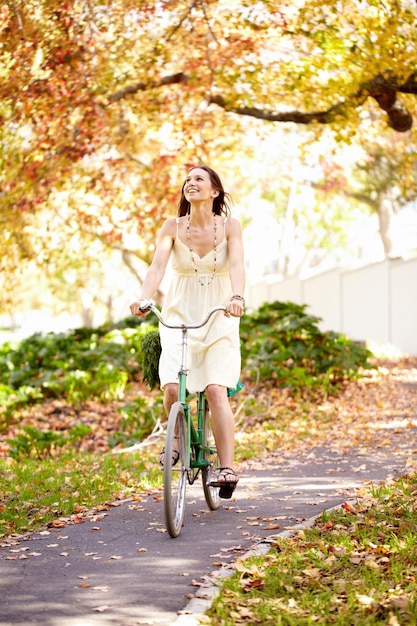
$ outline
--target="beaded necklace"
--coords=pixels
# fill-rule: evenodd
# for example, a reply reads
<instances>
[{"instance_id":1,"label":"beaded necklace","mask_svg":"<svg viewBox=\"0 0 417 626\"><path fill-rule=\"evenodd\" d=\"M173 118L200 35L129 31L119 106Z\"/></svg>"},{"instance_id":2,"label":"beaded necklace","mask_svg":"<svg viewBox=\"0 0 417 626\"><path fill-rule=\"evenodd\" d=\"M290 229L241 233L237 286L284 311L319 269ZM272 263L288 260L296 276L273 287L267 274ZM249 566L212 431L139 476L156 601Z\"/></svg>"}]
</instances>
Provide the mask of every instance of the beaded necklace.
<instances>
[{"instance_id":1,"label":"beaded necklace","mask_svg":"<svg viewBox=\"0 0 417 626\"><path fill-rule=\"evenodd\" d=\"M197 278L200 285L203 286L208 285L212 283L214 279L216 271L217 253L217 230L216 215L217 214L213 213L214 223L214 242L213 251L214 253L213 268L211 276L208 281L202 280L198 272L194 256L194 252L191 245L190 228L190 220L191 218L190 213L188 213L186 229L186 234L188 247L190 252L192 264Z\"/></svg>"}]
</instances>

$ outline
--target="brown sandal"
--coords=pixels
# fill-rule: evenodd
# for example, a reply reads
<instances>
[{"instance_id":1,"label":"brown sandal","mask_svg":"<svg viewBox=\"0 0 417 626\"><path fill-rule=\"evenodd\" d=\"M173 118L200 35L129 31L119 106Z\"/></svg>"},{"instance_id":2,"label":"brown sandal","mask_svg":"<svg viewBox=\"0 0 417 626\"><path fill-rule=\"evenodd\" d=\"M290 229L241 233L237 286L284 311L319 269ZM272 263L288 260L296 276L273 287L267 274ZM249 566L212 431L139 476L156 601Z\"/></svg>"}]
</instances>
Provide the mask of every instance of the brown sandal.
<instances>
[{"instance_id":1,"label":"brown sandal","mask_svg":"<svg viewBox=\"0 0 417 626\"><path fill-rule=\"evenodd\" d=\"M180 456L180 452L177 450L172 450L171 459L171 465L172 467L176 465L178 461ZM161 451L159 457L159 462L162 467L164 466L165 458L165 446ZM179 439L179 437L174 437L174 439Z\"/></svg>"},{"instance_id":2,"label":"brown sandal","mask_svg":"<svg viewBox=\"0 0 417 626\"><path fill-rule=\"evenodd\" d=\"M219 498L230 499L234 491L239 480L239 477L233 469L229 467L221 467L213 471L214 475L215 475L213 480L211 480L210 485L214 487L219 487Z\"/></svg>"}]
</instances>

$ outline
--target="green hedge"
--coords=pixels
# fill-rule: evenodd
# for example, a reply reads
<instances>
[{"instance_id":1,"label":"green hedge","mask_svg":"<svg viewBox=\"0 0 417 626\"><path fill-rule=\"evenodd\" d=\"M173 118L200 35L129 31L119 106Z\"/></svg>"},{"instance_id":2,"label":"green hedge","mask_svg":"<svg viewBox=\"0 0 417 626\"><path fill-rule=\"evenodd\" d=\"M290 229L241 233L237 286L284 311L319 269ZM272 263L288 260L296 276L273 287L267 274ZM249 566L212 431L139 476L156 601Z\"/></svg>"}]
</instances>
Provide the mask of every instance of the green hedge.
<instances>
[{"instance_id":1,"label":"green hedge","mask_svg":"<svg viewBox=\"0 0 417 626\"><path fill-rule=\"evenodd\" d=\"M293 303L276 301L270 304L264 304L254 313L241 319L242 358L245 372L252 378L258 378L264 382L267 381L276 386L289 387L293 389L315 388L323 386L329 391L342 381L358 376L361 368L369 368L370 351L360 343L351 340L342 334L331 331L325 333L319 329L320 318L306 313L307 306Z\"/></svg>"},{"instance_id":2,"label":"green hedge","mask_svg":"<svg viewBox=\"0 0 417 626\"><path fill-rule=\"evenodd\" d=\"M144 321L130 317L116 324L107 324L95 329L82 328L59 334L36 334L23 340L16 346L7 343L0 347L0 401L7 417L17 408L50 397L60 397L75 405L89 398L95 398L104 402L114 399L122 398L127 385L141 373L150 386L155 386L155 380L150 380L150 373L143 370L142 345L154 345L156 318L149 315ZM370 351L339 333L319 331L320 318L306 314L306 306L287 302L275 302L261 306L256 312L244 316L241 320L241 335L243 378L260 378L263 383L295 389L303 389L324 386L330 389L341 381L358 375L361 368L369 367Z\"/></svg>"},{"instance_id":3,"label":"green hedge","mask_svg":"<svg viewBox=\"0 0 417 626\"><path fill-rule=\"evenodd\" d=\"M9 343L0 346L0 402L8 415L16 409L29 403L51 397L59 397L76 404L92 397L105 401L121 398L128 383L140 373L141 338L150 325L141 323L135 318L127 318L124 322L113 325L107 324L96 329L82 328L63 333L34 334L14 346Z\"/></svg>"}]
</instances>

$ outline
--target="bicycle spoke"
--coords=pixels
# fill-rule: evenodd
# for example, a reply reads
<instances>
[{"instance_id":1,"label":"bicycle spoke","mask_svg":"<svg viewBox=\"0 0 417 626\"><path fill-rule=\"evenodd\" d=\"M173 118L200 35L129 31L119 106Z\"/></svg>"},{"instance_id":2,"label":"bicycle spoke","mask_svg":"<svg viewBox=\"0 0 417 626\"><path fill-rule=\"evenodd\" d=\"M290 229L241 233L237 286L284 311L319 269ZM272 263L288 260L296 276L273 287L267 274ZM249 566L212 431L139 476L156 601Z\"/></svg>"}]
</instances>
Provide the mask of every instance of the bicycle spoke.
<instances>
[{"instance_id":1,"label":"bicycle spoke","mask_svg":"<svg viewBox=\"0 0 417 626\"><path fill-rule=\"evenodd\" d=\"M203 487L205 499L208 506L211 510L215 510L220 506L219 488L210 486L210 484L212 470L218 468L220 464L211 427L211 419L207 401L205 399L205 408L203 420L203 457L208 463L207 468L203 469L202 472Z\"/></svg>"},{"instance_id":2,"label":"bicycle spoke","mask_svg":"<svg viewBox=\"0 0 417 626\"><path fill-rule=\"evenodd\" d=\"M187 437L185 416L183 407L180 402L176 402L172 407L169 415L168 422L165 449L164 478L164 510L166 526L171 537L175 537L179 535L183 521L185 506L185 499L187 479ZM172 460L176 458L178 450L179 456L177 463L172 466Z\"/></svg>"}]
</instances>

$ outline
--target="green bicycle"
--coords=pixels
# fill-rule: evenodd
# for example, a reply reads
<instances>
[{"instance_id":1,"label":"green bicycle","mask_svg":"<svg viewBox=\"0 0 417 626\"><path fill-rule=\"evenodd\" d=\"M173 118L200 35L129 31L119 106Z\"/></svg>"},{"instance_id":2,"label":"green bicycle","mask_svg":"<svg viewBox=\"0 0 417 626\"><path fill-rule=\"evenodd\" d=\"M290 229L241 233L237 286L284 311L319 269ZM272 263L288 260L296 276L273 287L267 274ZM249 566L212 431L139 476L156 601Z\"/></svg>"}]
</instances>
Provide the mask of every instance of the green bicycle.
<instances>
[{"instance_id":1,"label":"green bicycle","mask_svg":"<svg viewBox=\"0 0 417 626\"><path fill-rule=\"evenodd\" d=\"M211 309L204 320L198 324L187 324L171 325L164 321L159 310L149 301L142 305L141 310L146 311L152 311L166 328L182 330L181 355L181 362L178 374L178 399L171 407L168 419L165 448L165 460L176 459L178 450L178 458L173 465L169 462L163 463L164 483L163 494L165 522L168 533L174 538L178 536L182 528L185 509L185 497L187 484L193 484L201 471L205 499L210 510L216 510L220 503L219 488L211 485L212 472L220 466L211 426L210 414L207 400L204 391L197 392L197 415L196 419L192 417L193 408L187 398L186 383L187 379L186 354L188 330L202 328L217 311L227 311L227 306L218 306Z\"/></svg>"}]
</instances>

